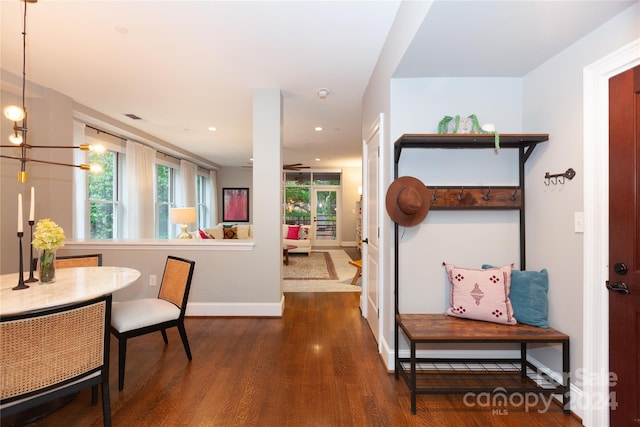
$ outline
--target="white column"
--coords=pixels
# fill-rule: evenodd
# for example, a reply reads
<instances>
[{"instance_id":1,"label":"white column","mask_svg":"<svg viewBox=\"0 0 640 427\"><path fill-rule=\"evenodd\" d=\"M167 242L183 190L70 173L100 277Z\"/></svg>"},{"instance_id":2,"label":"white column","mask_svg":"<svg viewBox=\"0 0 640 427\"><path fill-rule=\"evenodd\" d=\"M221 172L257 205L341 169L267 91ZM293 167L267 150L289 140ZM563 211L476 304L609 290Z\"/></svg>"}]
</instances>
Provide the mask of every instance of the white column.
<instances>
[{"instance_id":1,"label":"white column","mask_svg":"<svg viewBox=\"0 0 640 427\"><path fill-rule=\"evenodd\" d=\"M253 128L253 193L251 197L253 204L253 216L255 251L260 261L261 291L267 292L268 300L280 301L282 297L281 287L282 267L282 239L281 234L282 206L282 97L279 89L254 89Z\"/></svg>"}]
</instances>

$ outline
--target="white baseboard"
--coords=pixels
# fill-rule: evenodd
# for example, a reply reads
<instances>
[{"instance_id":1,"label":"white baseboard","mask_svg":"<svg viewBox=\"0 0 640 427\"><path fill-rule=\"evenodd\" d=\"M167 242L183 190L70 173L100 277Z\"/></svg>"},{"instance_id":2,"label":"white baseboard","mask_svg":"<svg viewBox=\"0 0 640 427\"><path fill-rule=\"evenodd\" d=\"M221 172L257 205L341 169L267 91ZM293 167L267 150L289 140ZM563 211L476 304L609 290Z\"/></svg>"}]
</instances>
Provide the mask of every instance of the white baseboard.
<instances>
[{"instance_id":1,"label":"white baseboard","mask_svg":"<svg viewBox=\"0 0 640 427\"><path fill-rule=\"evenodd\" d=\"M186 316L208 316L212 317L225 316L259 317L263 316L270 317L282 317L285 301L284 294L279 303L192 303L188 303L186 312Z\"/></svg>"}]
</instances>

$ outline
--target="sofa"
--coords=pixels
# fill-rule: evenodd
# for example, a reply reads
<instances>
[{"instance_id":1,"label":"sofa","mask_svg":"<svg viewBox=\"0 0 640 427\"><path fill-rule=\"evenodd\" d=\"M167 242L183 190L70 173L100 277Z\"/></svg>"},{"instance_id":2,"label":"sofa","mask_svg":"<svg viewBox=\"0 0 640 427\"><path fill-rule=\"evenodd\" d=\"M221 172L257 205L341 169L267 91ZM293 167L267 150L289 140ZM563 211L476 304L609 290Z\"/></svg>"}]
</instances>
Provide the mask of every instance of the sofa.
<instances>
[{"instance_id":1,"label":"sofa","mask_svg":"<svg viewBox=\"0 0 640 427\"><path fill-rule=\"evenodd\" d=\"M253 239L252 224L244 224L220 223L214 227L197 230L190 233L194 239L241 240L249 240ZM289 249L289 253L305 253L310 255L311 251L310 229L311 225L294 225L282 224L282 230L283 246L295 246L295 249Z\"/></svg>"},{"instance_id":2,"label":"sofa","mask_svg":"<svg viewBox=\"0 0 640 427\"><path fill-rule=\"evenodd\" d=\"M296 247L288 250L289 253L305 253L309 256L311 252L310 225L297 225L283 224L282 229L283 247L290 245Z\"/></svg>"},{"instance_id":3,"label":"sofa","mask_svg":"<svg viewBox=\"0 0 640 427\"><path fill-rule=\"evenodd\" d=\"M190 233L194 239L213 239L226 240L231 239L236 240L249 240L253 239L252 226L251 224L239 224L225 223L227 224L220 223L214 227L197 230Z\"/></svg>"}]
</instances>

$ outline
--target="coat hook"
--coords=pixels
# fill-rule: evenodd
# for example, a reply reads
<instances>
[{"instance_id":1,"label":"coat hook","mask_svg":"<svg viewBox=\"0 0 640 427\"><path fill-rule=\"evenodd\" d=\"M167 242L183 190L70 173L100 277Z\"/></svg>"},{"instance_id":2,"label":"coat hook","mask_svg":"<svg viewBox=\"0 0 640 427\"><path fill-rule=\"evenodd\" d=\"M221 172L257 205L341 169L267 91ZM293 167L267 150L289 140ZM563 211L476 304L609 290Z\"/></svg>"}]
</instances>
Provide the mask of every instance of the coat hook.
<instances>
[{"instance_id":1,"label":"coat hook","mask_svg":"<svg viewBox=\"0 0 640 427\"><path fill-rule=\"evenodd\" d=\"M431 197L431 201L433 202L436 201L436 197L437 187L435 187Z\"/></svg>"},{"instance_id":2,"label":"coat hook","mask_svg":"<svg viewBox=\"0 0 640 427\"><path fill-rule=\"evenodd\" d=\"M559 183L561 185L565 183L565 179L571 180L575 177L576 173L574 169L568 168L564 173L552 174L548 172L545 173L545 185L549 186L551 184L555 185Z\"/></svg>"},{"instance_id":3,"label":"coat hook","mask_svg":"<svg viewBox=\"0 0 640 427\"><path fill-rule=\"evenodd\" d=\"M485 201L489 201L489 195L491 191L491 187L489 187L487 193L483 196L483 200Z\"/></svg>"},{"instance_id":4,"label":"coat hook","mask_svg":"<svg viewBox=\"0 0 640 427\"><path fill-rule=\"evenodd\" d=\"M517 197L516 196L518 189L519 188L516 188L511 196L511 200L514 201L516 201Z\"/></svg>"},{"instance_id":5,"label":"coat hook","mask_svg":"<svg viewBox=\"0 0 640 427\"><path fill-rule=\"evenodd\" d=\"M460 193L458 194L457 199L458 201L462 201L463 197L462 196L464 189L464 187L461 187Z\"/></svg>"}]
</instances>

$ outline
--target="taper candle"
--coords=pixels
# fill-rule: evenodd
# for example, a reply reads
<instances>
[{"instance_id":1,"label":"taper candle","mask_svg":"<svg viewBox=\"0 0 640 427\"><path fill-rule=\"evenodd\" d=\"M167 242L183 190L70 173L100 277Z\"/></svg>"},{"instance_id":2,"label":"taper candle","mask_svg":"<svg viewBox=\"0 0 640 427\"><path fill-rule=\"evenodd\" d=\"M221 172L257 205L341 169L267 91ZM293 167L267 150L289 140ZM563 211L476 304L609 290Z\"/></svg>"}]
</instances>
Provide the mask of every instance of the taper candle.
<instances>
[{"instance_id":1,"label":"taper candle","mask_svg":"<svg viewBox=\"0 0 640 427\"><path fill-rule=\"evenodd\" d=\"M30 206L29 217L28 221L33 222L34 220L35 200L35 190L33 186L32 185L31 190Z\"/></svg>"},{"instance_id":2,"label":"taper candle","mask_svg":"<svg viewBox=\"0 0 640 427\"><path fill-rule=\"evenodd\" d=\"M22 234L23 230L23 221L22 214L23 216L22 205L22 195L20 192L18 195L18 215L17 232Z\"/></svg>"}]
</instances>

